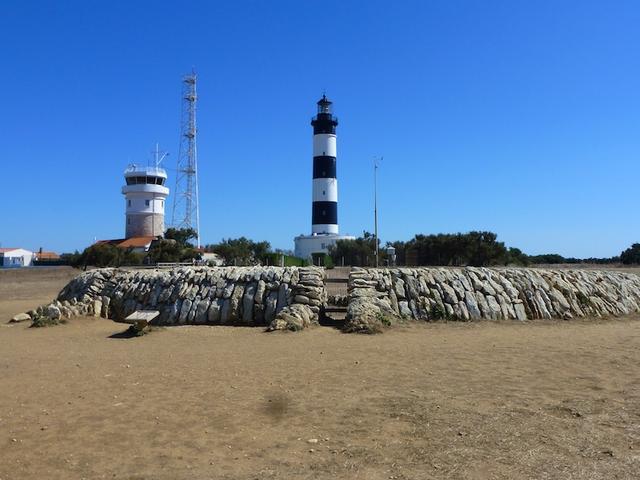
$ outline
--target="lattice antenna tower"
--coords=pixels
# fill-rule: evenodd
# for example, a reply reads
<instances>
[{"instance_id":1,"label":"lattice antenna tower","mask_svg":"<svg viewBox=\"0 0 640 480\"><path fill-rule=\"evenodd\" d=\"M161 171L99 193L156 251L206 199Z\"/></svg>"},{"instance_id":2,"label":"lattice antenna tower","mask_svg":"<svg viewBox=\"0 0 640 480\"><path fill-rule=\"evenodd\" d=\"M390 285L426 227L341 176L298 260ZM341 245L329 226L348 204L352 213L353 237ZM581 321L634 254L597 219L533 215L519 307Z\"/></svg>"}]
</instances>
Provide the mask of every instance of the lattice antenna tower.
<instances>
[{"instance_id":1,"label":"lattice antenna tower","mask_svg":"<svg viewBox=\"0 0 640 480\"><path fill-rule=\"evenodd\" d=\"M182 87L181 127L179 152L176 173L176 186L174 192L174 200L172 214L172 224L176 229L191 228L197 233L197 246L200 248L198 187L197 164L197 140L196 114L197 94L196 88L197 74L193 72L182 77Z\"/></svg>"}]
</instances>

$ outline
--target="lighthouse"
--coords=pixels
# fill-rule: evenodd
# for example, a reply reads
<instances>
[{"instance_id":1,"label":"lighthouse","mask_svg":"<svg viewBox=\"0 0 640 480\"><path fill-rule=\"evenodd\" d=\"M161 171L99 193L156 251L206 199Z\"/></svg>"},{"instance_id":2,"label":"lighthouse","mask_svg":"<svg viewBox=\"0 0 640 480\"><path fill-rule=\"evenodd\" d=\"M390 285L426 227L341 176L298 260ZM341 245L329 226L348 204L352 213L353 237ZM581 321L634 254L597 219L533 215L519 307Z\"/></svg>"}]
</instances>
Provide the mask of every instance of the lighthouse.
<instances>
[{"instance_id":1,"label":"lighthouse","mask_svg":"<svg viewBox=\"0 0 640 480\"><path fill-rule=\"evenodd\" d=\"M312 222L311 235L301 235L295 238L295 255L301 258L310 259L323 256L328 253L330 246L340 239L354 239L354 237L339 235L338 212L337 148L336 128L339 120L333 115L331 102L324 94L317 104L317 113L310 122L313 129L312 203Z\"/></svg>"},{"instance_id":2,"label":"lighthouse","mask_svg":"<svg viewBox=\"0 0 640 480\"><path fill-rule=\"evenodd\" d=\"M125 197L126 213L125 237L153 237L162 236L164 232L165 201L169 194L169 190L165 185L167 178L166 170L157 166L141 166L132 164L125 170L124 174L126 185L122 187L122 192Z\"/></svg>"},{"instance_id":3,"label":"lighthouse","mask_svg":"<svg viewBox=\"0 0 640 480\"><path fill-rule=\"evenodd\" d=\"M339 234L337 215L338 195L336 172L336 128L338 124L338 119L332 115L331 103L324 94L318 103L318 114L310 121L313 128L313 143L312 228L312 234Z\"/></svg>"}]
</instances>

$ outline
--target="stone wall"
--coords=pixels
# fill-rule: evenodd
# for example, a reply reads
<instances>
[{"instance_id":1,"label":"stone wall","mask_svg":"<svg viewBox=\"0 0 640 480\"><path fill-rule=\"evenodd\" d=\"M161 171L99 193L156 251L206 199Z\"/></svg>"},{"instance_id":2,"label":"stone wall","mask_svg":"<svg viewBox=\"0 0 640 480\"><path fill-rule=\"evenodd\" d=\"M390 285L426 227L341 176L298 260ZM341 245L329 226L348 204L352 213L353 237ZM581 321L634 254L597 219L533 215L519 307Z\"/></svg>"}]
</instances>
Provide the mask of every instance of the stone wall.
<instances>
[{"instance_id":1,"label":"stone wall","mask_svg":"<svg viewBox=\"0 0 640 480\"><path fill-rule=\"evenodd\" d=\"M349 275L346 331L372 333L400 318L428 321L439 320L517 320L584 317L618 316L640 311L640 276L630 273L587 270L555 270L512 268L439 268L353 269ZM161 313L155 323L162 325L195 324L265 326L272 330L298 330L317 322L327 299L323 269L312 267L183 267L170 270L125 270L108 268L88 271L72 280L52 303L27 313L31 319L64 319L79 315L95 315L121 320L136 310L157 310Z\"/></svg>"},{"instance_id":2,"label":"stone wall","mask_svg":"<svg viewBox=\"0 0 640 480\"><path fill-rule=\"evenodd\" d=\"M326 303L326 293L324 287L324 271L318 268L280 267L184 267L171 270L124 270L108 268L88 271L75 278L62 290L54 303L43 308L41 314L49 314L51 307L58 308L60 318L90 314L120 320L137 310L150 309L159 311L160 315L156 323L160 325L204 324L268 326L272 329L288 329L297 330L317 321L321 307Z\"/></svg>"},{"instance_id":3,"label":"stone wall","mask_svg":"<svg viewBox=\"0 0 640 480\"><path fill-rule=\"evenodd\" d=\"M382 322L388 317L401 317L420 320L450 319L467 321L477 319L515 319L519 320L594 316L621 315L640 311L640 276L628 273L586 270L553 270L514 268L468 268L353 269L349 279L349 304L347 316L347 329L353 331L366 331L370 325Z\"/></svg>"}]
</instances>

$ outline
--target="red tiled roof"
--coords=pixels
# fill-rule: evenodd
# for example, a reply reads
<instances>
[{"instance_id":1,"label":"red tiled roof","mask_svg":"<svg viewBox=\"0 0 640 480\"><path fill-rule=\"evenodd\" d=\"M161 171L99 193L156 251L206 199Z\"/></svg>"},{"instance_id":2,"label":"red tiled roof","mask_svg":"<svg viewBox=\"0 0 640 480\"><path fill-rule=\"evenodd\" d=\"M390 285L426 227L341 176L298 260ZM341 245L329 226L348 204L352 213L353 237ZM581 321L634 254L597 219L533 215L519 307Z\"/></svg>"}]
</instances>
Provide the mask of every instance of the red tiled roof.
<instances>
[{"instance_id":1,"label":"red tiled roof","mask_svg":"<svg viewBox=\"0 0 640 480\"><path fill-rule=\"evenodd\" d=\"M18 250L18 248L0 248L0 253L4 253L9 252L14 250Z\"/></svg>"},{"instance_id":2,"label":"red tiled roof","mask_svg":"<svg viewBox=\"0 0 640 480\"><path fill-rule=\"evenodd\" d=\"M113 240L100 240L96 241L93 245L107 244L117 245L125 240L123 239L115 239Z\"/></svg>"},{"instance_id":3,"label":"red tiled roof","mask_svg":"<svg viewBox=\"0 0 640 480\"><path fill-rule=\"evenodd\" d=\"M36 257L37 255L38 260L55 260L60 259L60 256L54 252L47 251L44 251L40 252L36 252Z\"/></svg>"},{"instance_id":4,"label":"red tiled roof","mask_svg":"<svg viewBox=\"0 0 640 480\"><path fill-rule=\"evenodd\" d=\"M131 237L127 239L123 239L103 240L96 241L94 245L103 244L110 244L115 246L119 248L128 248L145 247L147 246L158 237L152 236L142 236L140 237Z\"/></svg>"},{"instance_id":5,"label":"red tiled roof","mask_svg":"<svg viewBox=\"0 0 640 480\"><path fill-rule=\"evenodd\" d=\"M119 248L140 247L145 247L151 243L151 242L157 238L153 236L146 236L142 237L132 237L125 240L117 245Z\"/></svg>"}]
</instances>

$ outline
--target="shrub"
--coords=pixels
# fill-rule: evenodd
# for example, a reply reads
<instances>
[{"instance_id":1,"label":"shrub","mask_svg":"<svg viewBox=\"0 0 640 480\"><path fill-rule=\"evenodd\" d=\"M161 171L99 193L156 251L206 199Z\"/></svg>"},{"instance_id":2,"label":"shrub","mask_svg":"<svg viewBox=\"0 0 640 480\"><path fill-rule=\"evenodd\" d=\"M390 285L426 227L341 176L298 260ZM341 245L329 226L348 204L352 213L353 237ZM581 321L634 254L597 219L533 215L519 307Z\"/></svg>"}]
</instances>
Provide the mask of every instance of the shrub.
<instances>
[{"instance_id":1,"label":"shrub","mask_svg":"<svg viewBox=\"0 0 640 480\"><path fill-rule=\"evenodd\" d=\"M445 310L440 304L436 303L431 307L430 314L430 318L433 319L438 320L447 318L446 317L446 312Z\"/></svg>"},{"instance_id":2,"label":"shrub","mask_svg":"<svg viewBox=\"0 0 640 480\"><path fill-rule=\"evenodd\" d=\"M390 318L382 313L383 312L379 312L376 316L377 320L383 325L387 327L389 327L393 324Z\"/></svg>"},{"instance_id":3,"label":"shrub","mask_svg":"<svg viewBox=\"0 0 640 480\"><path fill-rule=\"evenodd\" d=\"M39 316L34 318L29 328L39 328L53 326L60 324L66 324L68 320L64 319L56 319L46 316Z\"/></svg>"}]
</instances>

